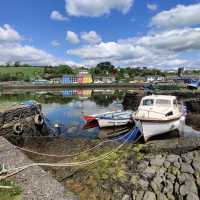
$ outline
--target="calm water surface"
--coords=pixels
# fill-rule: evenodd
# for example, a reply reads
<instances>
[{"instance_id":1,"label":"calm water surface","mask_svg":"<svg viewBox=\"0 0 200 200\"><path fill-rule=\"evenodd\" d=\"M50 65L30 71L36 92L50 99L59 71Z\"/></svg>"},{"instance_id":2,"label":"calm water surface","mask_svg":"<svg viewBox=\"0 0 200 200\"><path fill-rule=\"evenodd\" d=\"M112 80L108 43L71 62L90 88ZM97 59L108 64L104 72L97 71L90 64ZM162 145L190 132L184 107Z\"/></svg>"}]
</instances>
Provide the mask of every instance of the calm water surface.
<instances>
[{"instance_id":1,"label":"calm water surface","mask_svg":"<svg viewBox=\"0 0 200 200\"><path fill-rule=\"evenodd\" d=\"M82 117L85 115L93 114L123 109L121 102L122 102L124 96L127 91L125 90L67 90L63 91L43 92L21 92L5 93L1 94L0 99L1 106L7 106L22 102L28 100L35 100L42 104L42 110L46 117L48 123L50 127L54 127L55 124L59 124L61 128L57 130L59 131L56 133L67 138L87 138L94 139L98 137L99 132L99 128L95 128L86 130L83 128L85 123Z\"/></svg>"}]
</instances>

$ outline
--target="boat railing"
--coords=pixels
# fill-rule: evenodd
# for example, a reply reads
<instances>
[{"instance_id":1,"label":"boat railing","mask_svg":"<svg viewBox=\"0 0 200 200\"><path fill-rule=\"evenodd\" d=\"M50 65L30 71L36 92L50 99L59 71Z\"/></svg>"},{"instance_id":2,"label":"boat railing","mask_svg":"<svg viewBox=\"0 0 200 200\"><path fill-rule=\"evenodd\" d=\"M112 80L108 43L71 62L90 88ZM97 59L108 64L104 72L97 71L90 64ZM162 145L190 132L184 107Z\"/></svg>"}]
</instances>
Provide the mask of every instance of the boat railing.
<instances>
[{"instance_id":1,"label":"boat railing","mask_svg":"<svg viewBox=\"0 0 200 200\"><path fill-rule=\"evenodd\" d=\"M162 115L165 117L165 114L157 111L150 110L142 109L138 109L138 111L136 113L137 116L138 112L143 111L148 113L148 118L150 114L150 113L154 113Z\"/></svg>"}]
</instances>

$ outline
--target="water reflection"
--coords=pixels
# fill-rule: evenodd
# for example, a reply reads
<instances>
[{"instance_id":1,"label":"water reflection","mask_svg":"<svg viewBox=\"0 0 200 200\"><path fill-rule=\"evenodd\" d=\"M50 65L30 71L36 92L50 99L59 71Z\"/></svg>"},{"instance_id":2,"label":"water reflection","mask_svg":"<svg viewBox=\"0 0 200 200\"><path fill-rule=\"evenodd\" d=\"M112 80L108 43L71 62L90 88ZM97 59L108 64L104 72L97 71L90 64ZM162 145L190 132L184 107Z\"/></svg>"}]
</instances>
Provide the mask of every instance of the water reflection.
<instances>
[{"instance_id":1,"label":"water reflection","mask_svg":"<svg viewBox=\"0 0 200 200\"><path fill-rule=\"evenodd\" d=\"M0 99L0 103L2 104L6 102L11 105L22 102L28 100L35 100L42 104L42 109L45 116L47 120L48 126L55 130L57 135L67 138L81 138L94 139L98 138L99 134L99 128L97 127L89 129L84 129L85 122L82 117L85 115L91 115L89 114L99 113L116 110L121 110L122 108L121 103L126 92L125 90L65 90L63 91L52 91L20 92L7 93L1 94ZM59 124L59 127L55 128L55 124Z\"/></svg>"}]
</instances>

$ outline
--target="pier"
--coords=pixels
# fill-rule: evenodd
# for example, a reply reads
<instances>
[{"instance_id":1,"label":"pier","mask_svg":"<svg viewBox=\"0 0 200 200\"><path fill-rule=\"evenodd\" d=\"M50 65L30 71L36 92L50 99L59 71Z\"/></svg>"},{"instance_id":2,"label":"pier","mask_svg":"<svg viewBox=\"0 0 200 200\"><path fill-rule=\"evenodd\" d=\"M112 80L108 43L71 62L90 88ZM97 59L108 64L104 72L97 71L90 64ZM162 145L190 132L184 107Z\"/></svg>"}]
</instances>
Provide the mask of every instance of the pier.
<instances>
[{"instance_id":1,"label":"pier","mask_svg":"<svg viewBox=\"0 0 200 200\"><path fill-rule=\"evenodd\" d=\"M45 172L42 168L38 167L31 168L17 174L9 179L12 180L16 182L17 184L23 188L23 200L53 200L51 199L60 200L75 200L79 199L58 182L54 179L52 177L49 173ZM1 164L3 163L6 167L10 167L12 168L19 167L26 164L32 164L33 162L24 154L19 150L15 148L12 144L2 137L0 137L0 156Z\"/></svg>"}]
</instances>

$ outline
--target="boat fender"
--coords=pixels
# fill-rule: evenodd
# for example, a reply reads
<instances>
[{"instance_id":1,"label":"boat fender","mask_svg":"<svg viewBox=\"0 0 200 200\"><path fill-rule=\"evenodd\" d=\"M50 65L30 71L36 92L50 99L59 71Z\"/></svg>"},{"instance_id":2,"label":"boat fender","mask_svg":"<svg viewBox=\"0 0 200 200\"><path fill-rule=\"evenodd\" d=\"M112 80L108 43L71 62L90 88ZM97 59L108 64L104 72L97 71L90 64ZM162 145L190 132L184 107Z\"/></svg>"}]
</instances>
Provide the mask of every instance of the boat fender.
<instances>
[{"instance_id":1,"label":"boat fender","mask_svg":"<svg viewBox=\"0 0 200 200\"><path fill-rule=\"evenodd\" d=\"M23 130L23 125L20 123L16 123L15 125L14 123L13 130L17 135L18 135L22 134Z\"/></svg>"},{"instance_id":2,"label":"boat fender","mask_svg":"<svg viewBox=\"0 0 200 200\"><path fill-rule=\"evenodd\" d=\"M35 114L34 121L36 125L43 125L44 121L43 116L41 114L37 114L36 116Z\"/></svg>"}]
</instances>

